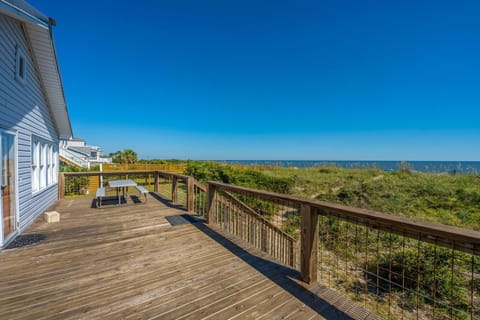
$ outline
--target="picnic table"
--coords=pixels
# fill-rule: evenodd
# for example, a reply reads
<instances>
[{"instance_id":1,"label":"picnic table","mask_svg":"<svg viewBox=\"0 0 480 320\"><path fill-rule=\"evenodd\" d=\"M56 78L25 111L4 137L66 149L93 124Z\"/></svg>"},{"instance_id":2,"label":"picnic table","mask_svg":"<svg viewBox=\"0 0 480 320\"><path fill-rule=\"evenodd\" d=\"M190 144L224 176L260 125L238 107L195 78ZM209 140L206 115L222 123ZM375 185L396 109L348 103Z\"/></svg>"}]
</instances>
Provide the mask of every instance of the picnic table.
<instances>
[{"instance_id":1,"label":"picnic table","mask_svg":"<svg viewBox=\"0 0 480 320\"><path fill-rule=\"evenodd\" d=\"M112 180L108 182L109 187L114 188L116 189L117 197L118 195L119 204L121 204L121 195L123 194L124 198L127 199L128 197L128 187L135 187L138 185L134 181L129 179L124 179L126 180Z\"/></svg>"},{"instance_id":2,"label":"picnic table","mask_svg":"<svg viewBox=\"0 0 480 320\"><path fill-rule=\"evenodd\" d=\"M148 189L142 186L138 185L135 181L128 179L123 180L112 180L108 182L108 187L116 189L116 194L118 198L118 205L122 204L121 200L122 194L125 199L125 203L127 203L128 195L128 187L135 187L140 194L140 196L144 195L144 201L142 202L139 197L138 199L140 202L145 204L149 198L147 196L149 193ZM102 186L96 189L96 207L98 208L102 207L102 202L106 195L106 189Z\"/></svg>"}]
</instances>

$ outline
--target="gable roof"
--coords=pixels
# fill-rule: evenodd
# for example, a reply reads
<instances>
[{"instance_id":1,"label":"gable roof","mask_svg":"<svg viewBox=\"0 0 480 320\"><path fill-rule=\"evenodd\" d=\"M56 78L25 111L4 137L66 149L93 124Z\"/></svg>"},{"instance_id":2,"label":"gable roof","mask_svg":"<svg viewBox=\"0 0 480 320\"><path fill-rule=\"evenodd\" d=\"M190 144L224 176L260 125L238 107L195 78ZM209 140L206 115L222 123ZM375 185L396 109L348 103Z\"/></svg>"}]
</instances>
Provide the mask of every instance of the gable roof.
<instances>
[{"instance_id":1,"label":"gable roof","mask_svg":"<svg viewBox=\"0 0 480 320\"><path fill-rule=\"evenodd\" d=\"M16 19L24 23L27 37L32 49L33 57L37 65L41 82L45 92L48 106L60 138L67 139L73 135L61 78L53 37L52 28L54 21L40 12L23 0L0 0L0 12Z\"/></svg>"}]
</instances>

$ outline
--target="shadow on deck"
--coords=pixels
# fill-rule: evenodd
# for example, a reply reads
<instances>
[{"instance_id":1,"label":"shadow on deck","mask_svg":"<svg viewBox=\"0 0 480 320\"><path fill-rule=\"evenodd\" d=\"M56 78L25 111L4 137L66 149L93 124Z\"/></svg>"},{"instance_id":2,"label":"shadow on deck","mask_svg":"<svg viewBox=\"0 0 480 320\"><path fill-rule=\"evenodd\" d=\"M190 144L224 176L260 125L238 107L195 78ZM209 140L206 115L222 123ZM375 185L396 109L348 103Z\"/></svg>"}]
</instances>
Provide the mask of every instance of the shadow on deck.
<instances>
[{"instance_id":1,"label":"shadow on deck","mask_svg":"<svg viewBox=\"0 0 480 320\"><path fill-rule=\"evenodd\" d=\"M306 286L301 282L297 271L273 261L264 253L214 227L206 225L156 194L151 194L148 204L106 207L101 209L91 209L91 199L67 199L57 202L53 208L61 213L61 223L47 224L40 218L23 234L43 234L45 239L32 245L0 252L0 284L0 318L11 319L217 319L372 319L376 317L327 288L317 285ZM181 216L189 223L172 226L169 222L171 216Z\"/></svg>"}]
</instances>

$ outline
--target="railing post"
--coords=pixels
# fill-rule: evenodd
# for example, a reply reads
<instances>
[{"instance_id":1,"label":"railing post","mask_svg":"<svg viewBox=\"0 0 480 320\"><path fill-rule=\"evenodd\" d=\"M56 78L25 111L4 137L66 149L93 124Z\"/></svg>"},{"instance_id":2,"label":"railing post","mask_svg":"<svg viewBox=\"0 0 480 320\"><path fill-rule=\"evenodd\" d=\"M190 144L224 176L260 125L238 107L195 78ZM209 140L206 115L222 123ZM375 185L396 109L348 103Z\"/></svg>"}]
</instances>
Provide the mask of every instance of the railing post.
<instances>
[{"instance_id":1,"label":"railing post","mask_svg":"<svg viewBox=\"0 0 480 320\"><path fill-rule=\"evenodd\" d=\"M318 225L318 214L317 210L309 205L302 204L300 209L301 221L301 280L309 284L317 281L317 273L318 263L317 259L318 251L318 234L319 230Z\"/></svg>"},{"instance_id":2,"label":"railing post","mask_svg":"<svg viewBox=\"0 0 480 320\"><path fill-rule=\"evenodd\" d=\"M289 241L290 246L289 255L290 255L289 260L289 264L290 266L295 268L296 267L295 254L295 242L291 241Z\"/></svg>"},{"instance_id":3,"label":"railing post","mask_svg":"<svg viewBox=\"0 0 480 320\"><path fill-rule=\"evenodd\" d=\"M59 200L64 199L65 193L65 174L62 172L59 173L58 186L58 198L61 199Z\"/></svg>"},{"instance_id":4,"label":"railing post","mask_svg":"<svg viewBox=\"0 0 480 320\"><path fill-rule=\"evenodd\" d=\"M194 210L194 178L192 177L188 177L187 180L187 211L189 212L193 212Z\"/></svg>"},{"instance_id":5,"label":"railing post","mask_svg":"<svg viewBox=\"0 0 480 320\"><path fill-rule=\"evenodd\" d=\"M216 195L216 187L210 183L208 183L207 186L207 210L206 221L208 224L212 224L214 220L215 209Z\"/></svg>"},{"instance_id":6,"label":"railing post","mask_svg":"<svg viewBox=\"0 0 480 320\"><path fill-rule=\"evenodd\" d=\"M158 171L155 171L154 182L154 192L157 193L158 193L159 187L159 175Z\"/></svg>"},{"instance_id":7,"label":"railing post","mask_svg":"<svg viewBox=\"0 0 480 320\"><path fill-rule=\"evenodd\" d=\"M261 250L265 252L269 253L271 252L267 251L267 231L266 227L264 223L262 223L261 226Z\"/></svg>"},{"instance_id":8,"label":"railing post","mask_svg":"<svg viewBox=\"0 0 480 320\"><path fill-rule=\"evenodd\" d=\"M172 203L177 203L177 199L178 183L178 178L175 176L173 176L172 179L172 189L171 193L172 199L171 198Z\"/></svg>"}]
</instances>

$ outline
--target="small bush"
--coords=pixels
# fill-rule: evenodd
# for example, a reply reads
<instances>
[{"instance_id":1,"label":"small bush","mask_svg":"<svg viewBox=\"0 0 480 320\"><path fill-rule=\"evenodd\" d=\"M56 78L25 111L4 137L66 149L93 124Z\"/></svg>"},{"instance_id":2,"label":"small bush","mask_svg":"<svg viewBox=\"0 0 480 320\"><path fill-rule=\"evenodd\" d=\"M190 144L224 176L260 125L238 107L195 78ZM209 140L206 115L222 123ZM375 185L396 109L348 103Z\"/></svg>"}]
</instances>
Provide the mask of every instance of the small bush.
<instances>
[{"instance_id":1,"label":"small bush","mask_svg":"<svg viewBox=\"0 0 480 320\"><path fill-rule=\"evenodd\" d=\"M270 191L281 193L290 194L294 185L294 179L289 177L278 177L270 176L256 170L248 170L236 168L236 167L213 162L207 162L191 161L187 163L185 174L193 176L196 179L203 182L211 181L215 181Z\"/></svg>"}]
</instances>

